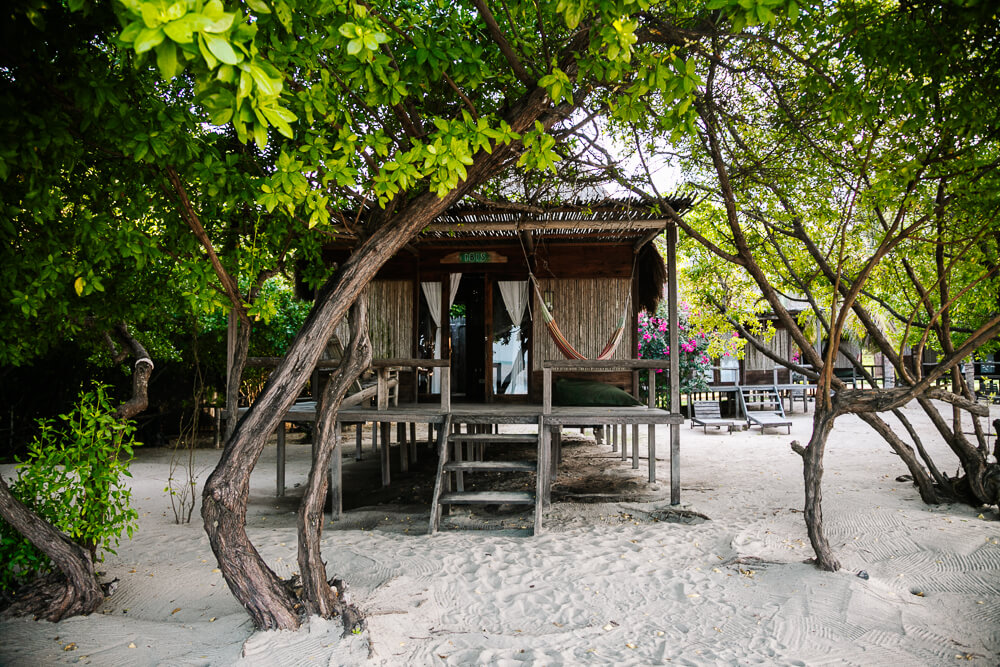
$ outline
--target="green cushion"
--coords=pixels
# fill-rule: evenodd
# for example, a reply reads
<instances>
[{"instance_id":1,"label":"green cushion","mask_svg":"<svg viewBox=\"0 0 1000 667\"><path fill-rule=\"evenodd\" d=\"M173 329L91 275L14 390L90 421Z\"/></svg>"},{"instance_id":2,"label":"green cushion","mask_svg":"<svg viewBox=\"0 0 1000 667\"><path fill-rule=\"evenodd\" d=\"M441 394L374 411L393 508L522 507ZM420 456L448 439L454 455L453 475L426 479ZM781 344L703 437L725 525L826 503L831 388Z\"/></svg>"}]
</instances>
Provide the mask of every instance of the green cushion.
<instances>
[{"instance_id":1,"label":"green cushion","mask_svg":"<svg viewBox=\"0 0 1000 667\"><path fill-rule=\"evenodd\" d=\"M643 405L640 401L618 387L597 381L579 379L559 378L554 381L553 396L553 404L561 406L628 406Z\"/></svg>"}]
</instances>

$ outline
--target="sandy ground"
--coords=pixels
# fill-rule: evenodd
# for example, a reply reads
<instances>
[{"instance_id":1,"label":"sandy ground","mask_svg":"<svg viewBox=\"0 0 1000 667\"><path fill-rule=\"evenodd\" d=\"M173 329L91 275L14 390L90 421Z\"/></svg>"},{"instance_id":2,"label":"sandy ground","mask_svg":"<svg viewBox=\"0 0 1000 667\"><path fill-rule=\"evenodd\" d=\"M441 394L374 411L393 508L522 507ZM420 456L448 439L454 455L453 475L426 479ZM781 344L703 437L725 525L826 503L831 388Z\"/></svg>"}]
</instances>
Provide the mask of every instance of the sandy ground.
<instances>
[{"instance_id":1,"label":"sandy ground","mask_svg":"<svg viewBox=\"0 0 1000 667\"><path fill-rule=\"evenodd\" d=\"M754 431L732 434L682 430L682 514L671 511L667 484L646 484L646 461L635 471L606 446L575 434L566 436L564 469L541 535L531 537L526 516L497 510L455 511L440 534L427 536L429 455L421 451L421 465L382 493L369 451L360 465L345 457L353 491L344 520L329 524L323 536L329 575L343 578L368 619L368 630L342 639L340 622L313 620L298 632L253 633L248 617L229 592L215 562L196 511L194 524L176 525L165 493L171 452L142 448L132 466L134 502L141 516L139 530L100 568L119 585L96 614L55 624L22 619L0 623L0 665L192 665L518 665L655 665L890 665L1000 664L1000 519L995 512L958 505L924 506L911 484L895 480L906 468L868 427L853 417L841 417L830 439L824 488L826 531L844 568L838 573L821 572L806 562L812 555L802 517L801 464L788 442L808 439L812 416L796 413L791 435ZM254 475L248 522L250 536L271 567L284 578L296 571L295 510L309 457L309 445L289 444L288 496L274 497L275 447L268 446ZM941 466L956 468L920 412L908 408ZM199 450L195 462L202 483L219 455L215 450ZM664 444L657 462L660 480L669 478ZM666 443L667 428L660 428L657 441Z\"/></svg>"}]
</instances>

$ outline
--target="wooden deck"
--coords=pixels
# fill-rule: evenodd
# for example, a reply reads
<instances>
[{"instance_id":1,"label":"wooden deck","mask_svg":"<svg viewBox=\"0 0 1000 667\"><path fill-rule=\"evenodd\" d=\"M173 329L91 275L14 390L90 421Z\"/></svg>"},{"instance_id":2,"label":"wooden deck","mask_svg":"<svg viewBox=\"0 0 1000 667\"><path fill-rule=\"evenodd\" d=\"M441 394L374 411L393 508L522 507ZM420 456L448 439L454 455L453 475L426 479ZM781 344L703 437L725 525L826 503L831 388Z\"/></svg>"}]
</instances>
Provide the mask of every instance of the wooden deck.
<instances>
[{"instance_id":1,"label":"wooden deck","mask_svg":"<svg viewBox=\"0 0 1000 667\"><path fill-rule=\"evenodd\" d=\"M410 458L415 453L414 424L440 425L448 421L452 424L483 425L492 424L523 425L538 424L541 417L546 429L545 441L552 450L553 472L558 461L561 447L560 432L567 427L592 427L608 434L608 440L615 452L621 443L622 462L627 460L626 443L630 429L632 442L632 468L639 469L640 463L637 444L640 424L648 426L648 478L651 483L656 481L656 439L655 426L661 424L678 425L684 422L683 415L644 406L612 407L577 407L553 406L549 408L536 404L512 404L452 403L445 409L439 402L375 406L355 405L340 409L338 420L341 426L356 425L356 457L360 458L362 442L361 425L371 423L373 438L378 440L383 487L390 484L390 455L394 452L399 457L400 469L407 472ZM339 517L342 510L342 453L334 456L329 473L333 518ZM283 422L313 422L317 419L315 401L299 401L286 414ZM285 486L285 447L284 428L278 428L277 477L277 495L283 495ZM671 480L679 480L679 456L670 456ZM397 442L391 443L392 424L397 424ZM339 449L347 445L342 437L335 446ZM679 488L674 491L679 499Z\"/></svg>"}]
</instances>

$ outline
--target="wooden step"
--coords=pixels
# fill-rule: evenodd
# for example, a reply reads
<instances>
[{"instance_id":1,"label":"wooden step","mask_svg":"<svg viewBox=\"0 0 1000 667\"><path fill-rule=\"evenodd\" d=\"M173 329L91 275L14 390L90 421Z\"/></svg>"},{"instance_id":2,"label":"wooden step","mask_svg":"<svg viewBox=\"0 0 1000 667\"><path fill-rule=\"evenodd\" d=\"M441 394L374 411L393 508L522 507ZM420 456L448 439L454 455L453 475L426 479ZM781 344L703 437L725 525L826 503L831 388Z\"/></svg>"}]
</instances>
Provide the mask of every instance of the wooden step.
<instances>
[{"instance_id":1,"label":"wooden step","mask_svg":"<svg viewBox=\"0 0 1000 667\"><path fill-rule=\"evenodd\" d=\"M454 461L444 464L444 471L461 471L465 472L474 471L517 472L536 472L536 465L534 462L522 461Z\"/></svg>"},{"instance_id":2,"label":"wooden step","mask_svg":"<svg viewBox=\"0 0 1000 667\"><path fill-rule=\"evenodd\" d=\"M534 444L538 442L538 434L476 434L456 433L449 436L449 441L454 442L459 441L464 442L497 444Z\"/></svg>"},{"instance_id":3,"label":"wooden step","mask_svg":"<svg viewBox=\"0 0 1000 667\"><path fill-rule=\"evenodd\" d=\"M452 492L440 494L439 504L522 504L531 505L535 504L535 494L530 492L506 491L485 491L481 492Z\"/></svg>"}]
</instances>

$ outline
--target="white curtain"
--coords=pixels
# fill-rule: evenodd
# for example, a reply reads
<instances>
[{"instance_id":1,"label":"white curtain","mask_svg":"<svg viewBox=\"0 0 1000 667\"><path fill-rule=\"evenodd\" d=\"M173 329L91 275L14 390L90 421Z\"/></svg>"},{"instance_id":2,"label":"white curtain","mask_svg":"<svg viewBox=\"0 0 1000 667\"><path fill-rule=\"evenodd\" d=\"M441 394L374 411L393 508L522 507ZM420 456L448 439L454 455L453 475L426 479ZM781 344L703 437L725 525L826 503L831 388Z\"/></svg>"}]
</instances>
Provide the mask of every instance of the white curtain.
<instances>
[{"instance_id":1,"label":"white curtain","mask_svg":"<svg viewBox=\"0 0 1000 667\"><path fill-rule=\"evenodd\" d=\"M441 359L442 349L441 338L442 340L441 317L442 288L440 281L430 281L428 282L421 282L421 286L435 330L434 339L434 349L432 358ZM451 273L449 277L449 308L453 305L461 278L461 273ZM432 378L430 393L438 393L440 389L440 369L435 369Z\"/></svg>"},{"instance_id":2,"label":"white curtain","mask_svg":"<svg viewBox=\"0 0 1000 667\"><path fill-rule=\"evenodd\" d=\"M513 326L518 327L518 335L517 342L514 346L512 364L510 373L507 393L522 393L521 389L527 390L525 366L523 355L523 334L520 327L528 301L529 285L527 281L497 281L503 302Z\"/></svg>"}]
</instances>

